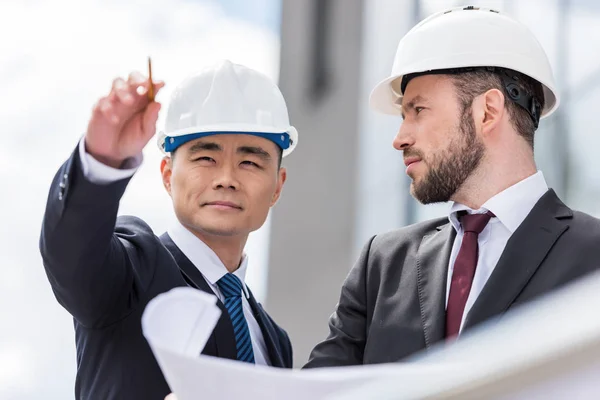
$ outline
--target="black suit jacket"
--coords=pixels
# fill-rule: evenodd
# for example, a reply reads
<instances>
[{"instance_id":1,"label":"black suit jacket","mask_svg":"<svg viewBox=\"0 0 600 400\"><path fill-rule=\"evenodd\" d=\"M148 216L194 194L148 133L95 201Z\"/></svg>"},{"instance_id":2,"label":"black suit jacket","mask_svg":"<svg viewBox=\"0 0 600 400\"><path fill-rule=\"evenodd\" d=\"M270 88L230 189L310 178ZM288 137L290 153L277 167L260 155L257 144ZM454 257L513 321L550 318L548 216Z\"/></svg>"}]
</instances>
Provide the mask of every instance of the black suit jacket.
<instances>
[{"instance_id":1,"label":"black suit jacket","mask_svg":"<svg viewBox=\"0 0 600 400\"><path fill-rule=\"evenodd\" d=\"M449 259L456 233L446 217L417 224L372 238L364 248L357 263L349 274L343 286L339 302L329 322L330 332L328 337L314 348L305 368L395 362L445 339L445 299ZM509 240L493 272L467 316L463 328L464 332L491 318L598 269L600 265L600 221L586 214L572 210L561 202L553 190L549 190L538 202Z\"/></svg>"},{"instance_id":2,"label":"black suit jacket","mask_svg":"<svg viewBox=\"0 0 600 400\"><path fill-rule=\"evenodd\" d=\"M40 249L47 275L57 300L74 318L78 367L75 387L76 399L101 399L162 400L170 391L148 344L142 334L141 316L147 303L154 297L175 287L188 285L214 295L201 274L177 247L166 234L159 238L154 235L150 227L137 217L117 217L119 201L128 183L128 179L105 185L92 184L83 175L77 149L70 158L59 170L51 186L40 239ZM276 324L250 294L249 302L263 334L271 363L277 367L292 368L292 348L287 333ZM202 353L208 355L236 359L236 348L232 325L224 305L218 301L222 314Z\"/></svg>"}]
</instances>

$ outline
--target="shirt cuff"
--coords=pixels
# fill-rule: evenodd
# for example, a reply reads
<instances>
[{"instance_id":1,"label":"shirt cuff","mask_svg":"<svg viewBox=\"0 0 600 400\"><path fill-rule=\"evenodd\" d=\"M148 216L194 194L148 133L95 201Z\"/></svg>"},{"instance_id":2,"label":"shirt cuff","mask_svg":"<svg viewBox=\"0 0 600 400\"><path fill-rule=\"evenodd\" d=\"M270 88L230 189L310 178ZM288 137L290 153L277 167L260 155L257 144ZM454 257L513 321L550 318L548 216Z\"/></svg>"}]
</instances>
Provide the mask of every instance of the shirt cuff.
<instances>
[{"instance_id":1,"label":"shirt cuff","mask_svg":"<svg viewBox=\"0 0 600 400\"><path fill-rule=\"evenodd\" d=\"M143 161L143 154L141 153L134 157L127 159L123 164L123 168L118 169L105 165L94 158L85 150L85 138L81 138L79 145L79 153L83 174L88 181L97 184L107 184L132 177Z\"/></svg>"}]
</instances>

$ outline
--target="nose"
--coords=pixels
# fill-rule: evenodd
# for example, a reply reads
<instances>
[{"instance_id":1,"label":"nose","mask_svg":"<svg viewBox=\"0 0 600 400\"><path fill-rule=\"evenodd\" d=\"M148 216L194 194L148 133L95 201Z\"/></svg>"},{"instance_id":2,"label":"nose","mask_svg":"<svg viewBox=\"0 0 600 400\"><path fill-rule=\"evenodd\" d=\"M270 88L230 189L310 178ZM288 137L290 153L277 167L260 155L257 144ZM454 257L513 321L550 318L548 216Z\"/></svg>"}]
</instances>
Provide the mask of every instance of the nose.
<instances>
[{"instance_id":1,"label":"nose","mask_svg":"<svg viewBox=\"0 0 600 400\"><path fill-rule=\"evenodd\" d=\"M401 151L405 150L409 148L415 144L414 136L411 132L410 124L403 122L400 127L396 136L393 141L393 147L397 150Z\"/></svg>"},{"instance_id":2,"label":"nose","mask_svg":"<svg viewBox=\"0 0 600 400\"><path fill-rule=\"evenodd\" d=\"M217 170L217 174L214 180L213 185L214 190L220 189L239 190L240 184L237 178L236 173L235 167L228 165L223 165Z\"/></svg>"}]
</instances>

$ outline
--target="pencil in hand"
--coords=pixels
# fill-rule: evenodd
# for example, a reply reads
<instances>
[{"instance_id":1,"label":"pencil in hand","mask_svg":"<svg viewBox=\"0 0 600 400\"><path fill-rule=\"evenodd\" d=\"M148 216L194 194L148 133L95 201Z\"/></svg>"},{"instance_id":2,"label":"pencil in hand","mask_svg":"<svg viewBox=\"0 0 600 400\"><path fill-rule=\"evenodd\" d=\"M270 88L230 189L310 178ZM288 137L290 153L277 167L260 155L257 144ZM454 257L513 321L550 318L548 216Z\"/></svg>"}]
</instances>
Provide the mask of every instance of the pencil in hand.
<instances>
[{"instance_id":1,"label":"pencil in hand","mask_svg":"<svg viewBox=\"0 0 600 400\"><path fill-rule=\"evenodd\" d=\"M148 93L147 91L149 101L152 102L154 101L154 86L152 76L152 68L151 59L152 58L148 57L148 76L149 82Z\"/></svg>"}]
</instances>

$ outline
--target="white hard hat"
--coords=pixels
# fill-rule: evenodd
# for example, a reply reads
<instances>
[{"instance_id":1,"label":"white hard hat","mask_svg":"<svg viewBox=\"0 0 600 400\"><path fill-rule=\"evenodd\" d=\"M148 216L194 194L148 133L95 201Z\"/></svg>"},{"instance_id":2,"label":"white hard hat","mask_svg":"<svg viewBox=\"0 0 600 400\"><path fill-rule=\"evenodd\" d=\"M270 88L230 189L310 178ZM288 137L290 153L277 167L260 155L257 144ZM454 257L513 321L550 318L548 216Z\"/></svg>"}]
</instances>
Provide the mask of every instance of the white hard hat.
<instances>
[{"instance_id":1,"label":"white hard hat","mask_svg":"<svg viewBox=\"0 0 600 400\"><path fill-rule=\"evenodd\" d=\"M544 106L537 118L549 116L559 106L559 97L549 61L541 45L526 26L496 11L487 8L470 6L453 8L433 15L423 20L409 31L399 42L392 69L391 76L379 83L373 90L370 97L371 108L386 114L400 115L403 92L402 83L404 77L409 74L441 70L448 70L475 67L494 67L516 71L528 76L542 84L544 95Z\"/></svg>"},{"instance_id":2,"label":"white hard hat","mask_svg":"<svg viewBox=\"0 0 600 400\"><path fill-rule=\"evenodd\" d=\"M205 136L228 133L249 134L266 138L276 143L281 149L284 157L292 152L298 141L298 134L295 128L289 124L289 118L286 103L277 85L266 76L254 70L226 60L215 66L205 69L187 78L175 89L168 106L164 131L158 134L158 146L162 152L169 153L188 141Z\"/></svg>"}]
</instances>

